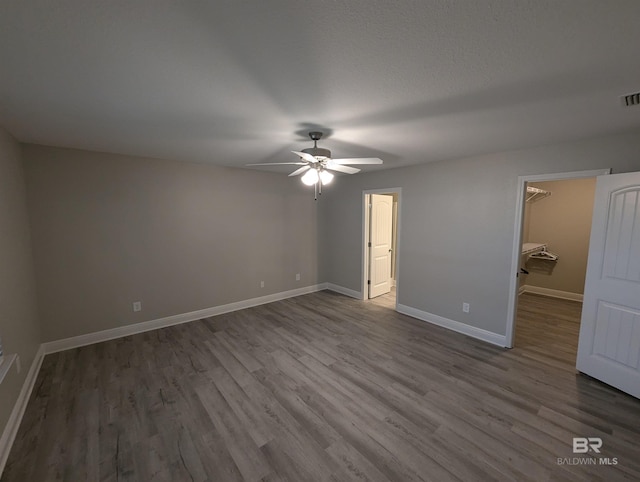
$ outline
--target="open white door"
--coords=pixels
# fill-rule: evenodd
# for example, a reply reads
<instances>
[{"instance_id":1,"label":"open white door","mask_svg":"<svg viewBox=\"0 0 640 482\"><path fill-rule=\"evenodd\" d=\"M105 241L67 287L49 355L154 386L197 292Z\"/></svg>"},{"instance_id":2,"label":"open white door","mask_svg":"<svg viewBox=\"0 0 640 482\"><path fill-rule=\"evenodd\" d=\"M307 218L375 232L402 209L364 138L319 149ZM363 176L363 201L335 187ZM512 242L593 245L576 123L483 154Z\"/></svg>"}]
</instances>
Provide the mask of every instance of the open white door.
<instances>
[{"instance_id":1,"label":"open white door","mask_svg":"<svg viewBox=\"0 0 640 482\"><path fill-rule=\"evenodd\" d=\"M640 172L597 177L597 180L584 297L577 361L578 370L634 396L640 398Z\"/></svg>"},{"instance_id":2,"label":"open white door","mask_svg":"<svg viewBox=\"0 0 640 482\"><path fill-rule=\"evenodd\" d=\"M370 252L370 268L369 275L370 279L369 290L369 299L390 292L391 286L391 272L393 203L393 196L387 195L371 194L371 211L370 234L371 245Z\"/></svg>"}]
</instances>

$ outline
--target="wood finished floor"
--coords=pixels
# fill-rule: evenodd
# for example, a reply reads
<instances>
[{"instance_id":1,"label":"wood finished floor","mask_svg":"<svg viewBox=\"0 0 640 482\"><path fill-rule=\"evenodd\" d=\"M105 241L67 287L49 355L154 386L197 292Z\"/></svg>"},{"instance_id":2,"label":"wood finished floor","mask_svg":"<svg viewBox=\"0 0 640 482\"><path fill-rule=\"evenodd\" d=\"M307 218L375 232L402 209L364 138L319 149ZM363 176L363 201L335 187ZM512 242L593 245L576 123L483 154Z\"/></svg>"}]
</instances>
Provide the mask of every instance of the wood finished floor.
<instances>
[{"instance_id":1,"label":"wood finished floor","mask_svg":"<svg viewBox=\"0 0 640 482\"><path fill-rule=\"evenodd\" d=\"M396 306L396 288L392 287L390 292L386 294L370 299L368 302L380 307L388 308L394 310Z\"/></svg>"},{"instance_id":2,"label":"wood finished floor","mask_svg":"<svg viewBox=\"0 0 640 482\"><path fill-rule=\"evenodd\" d=\"M573 371L580 304L529 295L521 296L516 349L505 350L399 314L390 309L325 291L190 323L46 356L3 477L2 481L261 481L580 480L640 480L640 401ZM618 466L558 466L557 457L572 457L572 436L603 437L602 457L618 457Z\"/></svg>"}]
</instances>

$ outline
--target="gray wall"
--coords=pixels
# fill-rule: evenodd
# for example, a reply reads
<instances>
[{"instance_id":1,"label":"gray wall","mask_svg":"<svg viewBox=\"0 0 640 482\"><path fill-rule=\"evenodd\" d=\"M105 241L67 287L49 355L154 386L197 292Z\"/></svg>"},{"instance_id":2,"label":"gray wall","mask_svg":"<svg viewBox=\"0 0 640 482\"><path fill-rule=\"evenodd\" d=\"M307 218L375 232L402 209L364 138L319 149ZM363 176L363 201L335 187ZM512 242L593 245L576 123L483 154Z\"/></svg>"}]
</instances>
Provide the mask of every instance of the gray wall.
<instances>
[{"instance_id":1,"label":"gray wall","mask_svg":"<svg viewBox=\"0 0 640 482\"><path fill-rule=\"evenodd\" d=\"M17 353L21 359L22 370L19 375L13 366L0 387L0 434L4 431L10 414L40 343L35 292L35 284L24 180L21 158L20 146L8 133L0 128L0 334L6 354Z\"/></svg>"},{"instance_id":2,"label":"gray wall","mask_svg":"<svg viewBox=\"0 0 640 482\"><path fill-rule=\"evenodd\" d=\"M308 188L284 175L182 162L175 162L65 149L26 145L23 149L26 171L40 311L45 342L211 307L310 285L318 283L317 204ZM132 301L142 301L143 311L132 313ZM301 273L301 281L295 281L295 273ZM265 289L259 286L260 280L265 280Z\"/></svg>"},{"instance_id":3,"label":"gray wall","mask_svg":"<svg viewBox=\"0 0 640 482\"><path fill-rule=\"evenodd\" d=\"M361 235L362 190L402 187L399 259L399 303L421 310L503 335L506 331L511 263L518 176L613 167L614 172L640 171L640 131L624 134L523 150L507 152L338 178L331 190L323 199L324 247L327 253L326 276L328 281L353 290L361 291L362 256ZM462 302L469 302L472 308L468 314L462 312Z\"/></svg>"},{"instance_id":4,"label":"gray wall","mask_svg":"<svg viewBox=\"0 0 640 482\"><path fill-rule=\"evenodd\" d=\"M531 259L526 263L530 274L525 282L528 285L580 294L584 293L584 288L595 188L595 179L591 178L534 183L533 186L549 191L551 195L530 205L528 220L528 240L532 242L543 242L548 244L548 250L560 256L557 262Z\"/></svg>"}]
</instances>

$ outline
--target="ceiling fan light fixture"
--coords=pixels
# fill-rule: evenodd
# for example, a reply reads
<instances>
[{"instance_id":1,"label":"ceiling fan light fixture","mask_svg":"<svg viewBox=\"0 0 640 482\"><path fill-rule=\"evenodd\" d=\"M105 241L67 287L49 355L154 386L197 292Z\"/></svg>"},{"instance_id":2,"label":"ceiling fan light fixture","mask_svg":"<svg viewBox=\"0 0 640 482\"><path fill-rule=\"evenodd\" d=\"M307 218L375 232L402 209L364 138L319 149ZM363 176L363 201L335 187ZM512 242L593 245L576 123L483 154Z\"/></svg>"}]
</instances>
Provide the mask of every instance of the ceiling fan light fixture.
<instances>
[{"instance_id":1,"label":"ceiling fan light fixture","mask_svg":"<svg viewBox=\"0 0 640 482\"><path fill-rule=\"evenodd\" d=\"M248 166L289 165L301 166L288 175L289 177L301 175L302 183L308 186L314 186L315 198L317 201L317 196L322 193L322 187L331 183L334 177L333 171L349 174L355 174L361 171L359 168L351 167L350 164L362 165L367 164L382 164L383 160L376 158L347 158L333 159L331 156L331 151L317 146L317 141L322 138L323 133L319 131L313 131L308 134L314 144L312 148L305 148L300 151L292 150L291 152L299 157L298 162L268 163L248 164Z\"/></svg>"},{"instance_id":2,"label":"ceiling fan light fixture","mask_svg":"<svg viewBox=\"0 0 640 482\"><path fill-rule=\"evenodd\" d=\"M302 176L301 181L306 185L311 186L317 183L319 178L318 170L314 169L310 169Z\"/></svg>"},{"instance_id":3,"label":"ceiling fan light fixture","mask_svg":"<svg viewBox=\"0 0 640 482\"><path fill-rule=\"evenodd\" d=\"M331 183L334 177L334 175L326 170L322 170L319 174L320 179L323 185L327 185Z\"/></svg>"}]
</instances>

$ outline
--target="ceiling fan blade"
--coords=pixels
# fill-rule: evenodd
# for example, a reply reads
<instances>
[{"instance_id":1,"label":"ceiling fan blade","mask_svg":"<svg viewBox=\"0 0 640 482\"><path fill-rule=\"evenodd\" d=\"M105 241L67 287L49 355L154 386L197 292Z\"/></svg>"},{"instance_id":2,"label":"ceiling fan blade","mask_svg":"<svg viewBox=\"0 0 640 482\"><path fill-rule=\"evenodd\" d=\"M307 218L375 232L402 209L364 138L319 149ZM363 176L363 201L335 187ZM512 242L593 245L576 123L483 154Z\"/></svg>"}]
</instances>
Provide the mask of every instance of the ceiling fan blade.
<instances>
[{"instance_id":1,"label":"ceiling fan blade","mask_svg":"<svg viewBox=\"0 0 640 482\"><path fill-rule=\"evenodd\" d=\"M281 163L262 163L246 164L246 166L262 166L281 165L306 165L306 163L302 162L283 162Z\"/></svg>"},{"instance_id":2,"label":"ceiling fan blade","mask_svg":"<svg viewBox=\"0 0 640 482\"><path fill-rule=\"evenodd\" d=\"M309 169L310 169L310 165L306 165L302 167L289 174L289 177L295 176L301 174Z\"/></svg>"},{"instance_id":3,"label":"ceiling fan blade","mask_svg":"<svg viewBox=\"0 0 640 482\"><path fill-rule=\"evenodd\" d=\"M300 157L306 161L313 163L314 163L318 162L316 158L310 154L298 151L290 151L292 152Z\"/></svg>"},{"instance_id":4,"label":"ceiling fan blade","mask_svg":"<svg viewBox=\"0 0 640 482\"><path fill-rule=\"evenodd\" d=\"M360 170L360 169L342 165L332 164L327 164L326 169L345 173L350 174L354 174L361 171Z\"/></svg>"},{"instance_id":5,"label":"ceiling fan blade","mask_svg":"<svg viewBox=\"0 0 640 482\"><path fill-rule=\"evenodd\" d=\"M383 164L383 160L378 158L346 158L344 159L332 159L332 163L343 165L362 165L366 164L370 165L377 164Z\"/></svg>"}]
</instances>

